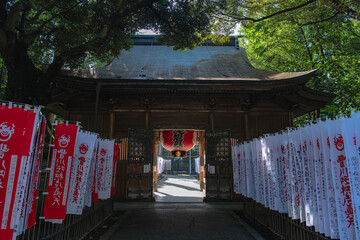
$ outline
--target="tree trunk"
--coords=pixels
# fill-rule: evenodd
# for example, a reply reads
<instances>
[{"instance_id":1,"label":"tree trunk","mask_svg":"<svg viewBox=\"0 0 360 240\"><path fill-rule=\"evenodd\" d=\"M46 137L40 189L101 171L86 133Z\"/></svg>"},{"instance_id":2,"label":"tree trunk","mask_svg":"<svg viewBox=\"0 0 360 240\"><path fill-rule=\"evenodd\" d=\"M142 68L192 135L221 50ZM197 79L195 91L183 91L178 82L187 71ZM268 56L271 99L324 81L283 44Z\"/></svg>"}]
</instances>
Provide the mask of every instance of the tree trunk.
<instances>
[{"instance_id":1,"label":"tree trunk","mask_svg":"<svg viewBox=\"0 0 360 240\"><path fill-rule=\"evenodd\" d=\"M49 99L49 80L47 84L42 83L41 78L44 74L37 68L36 68L27 54L27 50L25 46L21 43L17 43L13 47L4 58L5 62L8 72L8 81L5 92L5 98L6 100L32 104L46 104Z\"/></svg>"}]
</instances>

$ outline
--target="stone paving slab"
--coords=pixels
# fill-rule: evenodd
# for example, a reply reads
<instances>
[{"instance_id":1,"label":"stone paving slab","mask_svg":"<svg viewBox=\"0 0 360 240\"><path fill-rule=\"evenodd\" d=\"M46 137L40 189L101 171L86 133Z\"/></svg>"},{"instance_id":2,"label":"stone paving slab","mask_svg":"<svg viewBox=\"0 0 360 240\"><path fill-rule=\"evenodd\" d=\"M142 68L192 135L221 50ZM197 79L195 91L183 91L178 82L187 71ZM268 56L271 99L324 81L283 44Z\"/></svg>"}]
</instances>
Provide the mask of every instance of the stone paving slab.
<instances>
[{"instance_id":1,"label":"stone paving slab","mask_svg":"<svg viewBox=\"0 0 360 240\"><path fill-rule=\"evenodd\" d=\"M104 234L101 240L106 240L110 239L119 240L167 240L171 239L176 240L199 240L203 239L212 240L224 239L229 240L263 240L263 238L237 217L234 214L231 210L225 210L210 208L191 208L169 209L163 208L135 209L127 211L123 218Z\"/></svg>"}]
</instances>

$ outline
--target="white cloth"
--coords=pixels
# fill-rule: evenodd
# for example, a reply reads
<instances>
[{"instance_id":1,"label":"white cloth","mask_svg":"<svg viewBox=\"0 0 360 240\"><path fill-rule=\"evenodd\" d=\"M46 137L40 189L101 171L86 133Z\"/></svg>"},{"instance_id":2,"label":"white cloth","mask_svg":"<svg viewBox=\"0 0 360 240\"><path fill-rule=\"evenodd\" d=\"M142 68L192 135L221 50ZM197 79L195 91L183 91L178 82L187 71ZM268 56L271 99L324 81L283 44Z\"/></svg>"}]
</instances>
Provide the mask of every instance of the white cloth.
<instances>
[{"instance_id":1,"label":"white cloth","mask_svg":"<svg viewBox=\"0 0 360 240\"><path fill-rule=\"evenodd\" d=\"M111 188L113 169L113 162L114 144L114 140L108 140L102 139L99 141L98 160L98 170L99 168L98 174L99 182L98 180L99 186L99 199L105 200L110 198L111 194Z\"/></svg>"},{"instance_id":2,"label":"white cloth","mask_svg":"<svg viewBox=\"0 0 360 240\"><path fill-rule=\"evenodd\" d=\"M81 131L79 131L76 141L75 146L72 168L70 185L67 206L66 213L69 214L81 215L84 205L86 188L88 182L92 180L89 178L89 174L91 166L91 162L96 141L97 137L97 134Z\"/></svg>"}]
</instances>

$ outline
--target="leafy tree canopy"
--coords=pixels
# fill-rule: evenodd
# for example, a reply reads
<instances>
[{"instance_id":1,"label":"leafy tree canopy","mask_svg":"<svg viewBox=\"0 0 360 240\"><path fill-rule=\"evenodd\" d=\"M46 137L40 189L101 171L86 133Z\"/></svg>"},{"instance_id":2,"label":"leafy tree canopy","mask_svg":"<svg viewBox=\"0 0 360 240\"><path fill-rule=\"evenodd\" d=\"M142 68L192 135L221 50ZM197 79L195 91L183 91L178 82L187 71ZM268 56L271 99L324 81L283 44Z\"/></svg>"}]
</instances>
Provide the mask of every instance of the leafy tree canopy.
<instances>
[{"instance_id":1,"label":"leafy tree canopy","mask_svg":"<svg viewBox=\"0 0 360 240\"><path fill-rule=\"evenodd\" d=\"M223 1L219 11L219 24L226 24L241 23L240 36L241 43L246 49L250 59L256 67L280 71L304 71L318 68L318 77L310 82L309 86L317 90L330 92L336 94L335 100L326 110L336 114L347 113L351 108L360 110L360 26L360 2L347 0L319 0L299 1L291 0L287 1L279 0L241 1Z\"/></svg>"},{"instance_id":2,"label":"leafy tree canopy","mask_svg":"<svg viewBox=\"0 0 360 240\"><path fill-rule=\"evenodd\" d=\"M206 0L189 1L185 0L9 0L0 2L0 53L3 61L1 66L6 66L7 72L5 98L9 100L39 104L45 104L49 98L48 90L51 86L52 80L62 67L78 67L90 62L108 62L111 57L119 55L121 50L131 48L131 37L138 29L145 28L152 29L164 35L163 39L165 43L172 44L178 49L191 48L202 42L205 36L210 30L210 17L213 10Z\"/></svg>"},{"instance_id":3,"label":"leafy tree canopy","mask_svg":"<svg viewBox=\"0 0 360 240\"><path fill-rule=\"evenodd\" d=\"M350 108L359 108L360 80L359 67L360 34L359 30L360 4L358 0L262 0L258 1L242 0L69 0L7 0L0 3L0 83L2 89L6 84L5 99L44 105L49 99L49 89L56 74L63 68L85 67L91 63L97 66L120 54L120 50L131 48L131 36L139 29L151 29L163 35L162 39L163 43L175 45L175 49L191 48L202 43L211 31L215 34L212 38L218 42L224 39L218 36L228 35L235 25L240 23L241 44L246 48L250 58L256 67L282 71L297 71L319 69L318 77L309 83L311 87L321 91L329 91L337 95L330 111L345 112Z\"/></svg>"}]
</instances>

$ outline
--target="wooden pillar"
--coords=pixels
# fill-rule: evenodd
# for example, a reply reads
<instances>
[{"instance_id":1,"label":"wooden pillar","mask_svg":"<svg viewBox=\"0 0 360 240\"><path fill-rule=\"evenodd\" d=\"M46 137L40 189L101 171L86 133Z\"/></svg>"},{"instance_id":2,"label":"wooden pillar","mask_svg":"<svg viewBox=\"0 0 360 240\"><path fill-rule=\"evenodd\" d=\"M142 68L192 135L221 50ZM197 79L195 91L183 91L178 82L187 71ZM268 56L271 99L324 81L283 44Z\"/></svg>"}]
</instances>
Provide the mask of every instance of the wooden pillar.
<instances>
[{"instance_id":1,"label":"wooden pillar","mask_svg":"<svg viewBox=\"0 0 360 240\"><path fill-rule=\"evenodd\" d=\"M156 191L157 191L157 158L158 153L157 152L157 147L159 140L159 133L158 131L154 131L153 152L153 190Z\"/></svg>"},{"instance_id":2,"label":"wooden pillar","mask_svg":"<svg viewBox=\"0 0 360 240\"><path fill-rule=\"evenodd\" d=\"M145 113L145 129L148 130L149 130L149 124L150 118L150 114L147 110Z\"/></svg>"},{"instance_id":3,"label":"wooden pillar","mask_svg":"<svg viewBox=\"0 0 360 240\"><path fill-rule=\"evenodd\" d=\"M114 139L115 137L115 112L111 111L110 110L109 117L109 137L110 139Z\"/></svg>"},{"instance_id":4,"label":"wooden pillar","mask_svg":"<svg viewBox=\"0 0 360 240\"><path fill-rule=\"evenodd\" d=\"M256 136L259 136L260 135L259 128L259 116L260 115L256 114L255 122L255 126Z\"/></svg>"},{"instance_id":5,"label":"wooden pillar","mask_svg":"<svg viewBox=\"0 0 360 240\"><path fill-rule=\"evenodd\" d=\"M116 176L115 191L115 199L121 201L126 201L127 178L127 165L128 143L128 139L120 139L120 145L119 160L117 166Z\"/></svg>"},{"instance_id":6,"label":"wooden pillar","mask_svg":"<svg viewBox=\"0 0 360 240\"><path fill-rule=\"evenodd\" d=\"M289 112L289 127L293 127L293 112Z\"/></svg>"},{"instance_id":7,"label":"wooden pillar","mask_svg":"<svg viewBox=\"0 0 360 240\"><path fill-rule=\"evenodd\" d=\"M98 113L99 105L99 97L101 89L102 83L101 81L98 81L96 85L96 93L95 110L95 115L93 131L96 132L98 132L97 129Z\"/></svg>"},{"instance_id":8,"label":"wooden pillar","mask_svg":"<svg viewBox=\"0 0 360 240\"><path fill-rule=\"evenodd\" d=\"M214 131L215 128L214 123L215 125L214 118L214 113L213 112L209 112L209 116L210 128L211 131Z\"/></svg>"},{"instance_id":9,"label":"wooden pillar","mask_svg":"<svg viewBox=\"0 0 360 240\"><path fill-rule=\"evenodd\" d=\"M250 140L250 132L249 119L248 112L245 112L244 115L244 126L245 140L248 141Z\"/></svg>"},{"instance_id":10,"label":"wooden pillar","mask_svg":"<svg viewBox=\"0 0 360 240\"><path fill-rule=\"evenodd\" d=\"M204 181L205 173L205 169L204 165L205 161L205 133L204 131L200 131L199 134L198 143L199 141L199 146L200 164L199 174L200 186L200 190L204 190L206 186L205 185Z\"/></svg>"}]
</instances>

